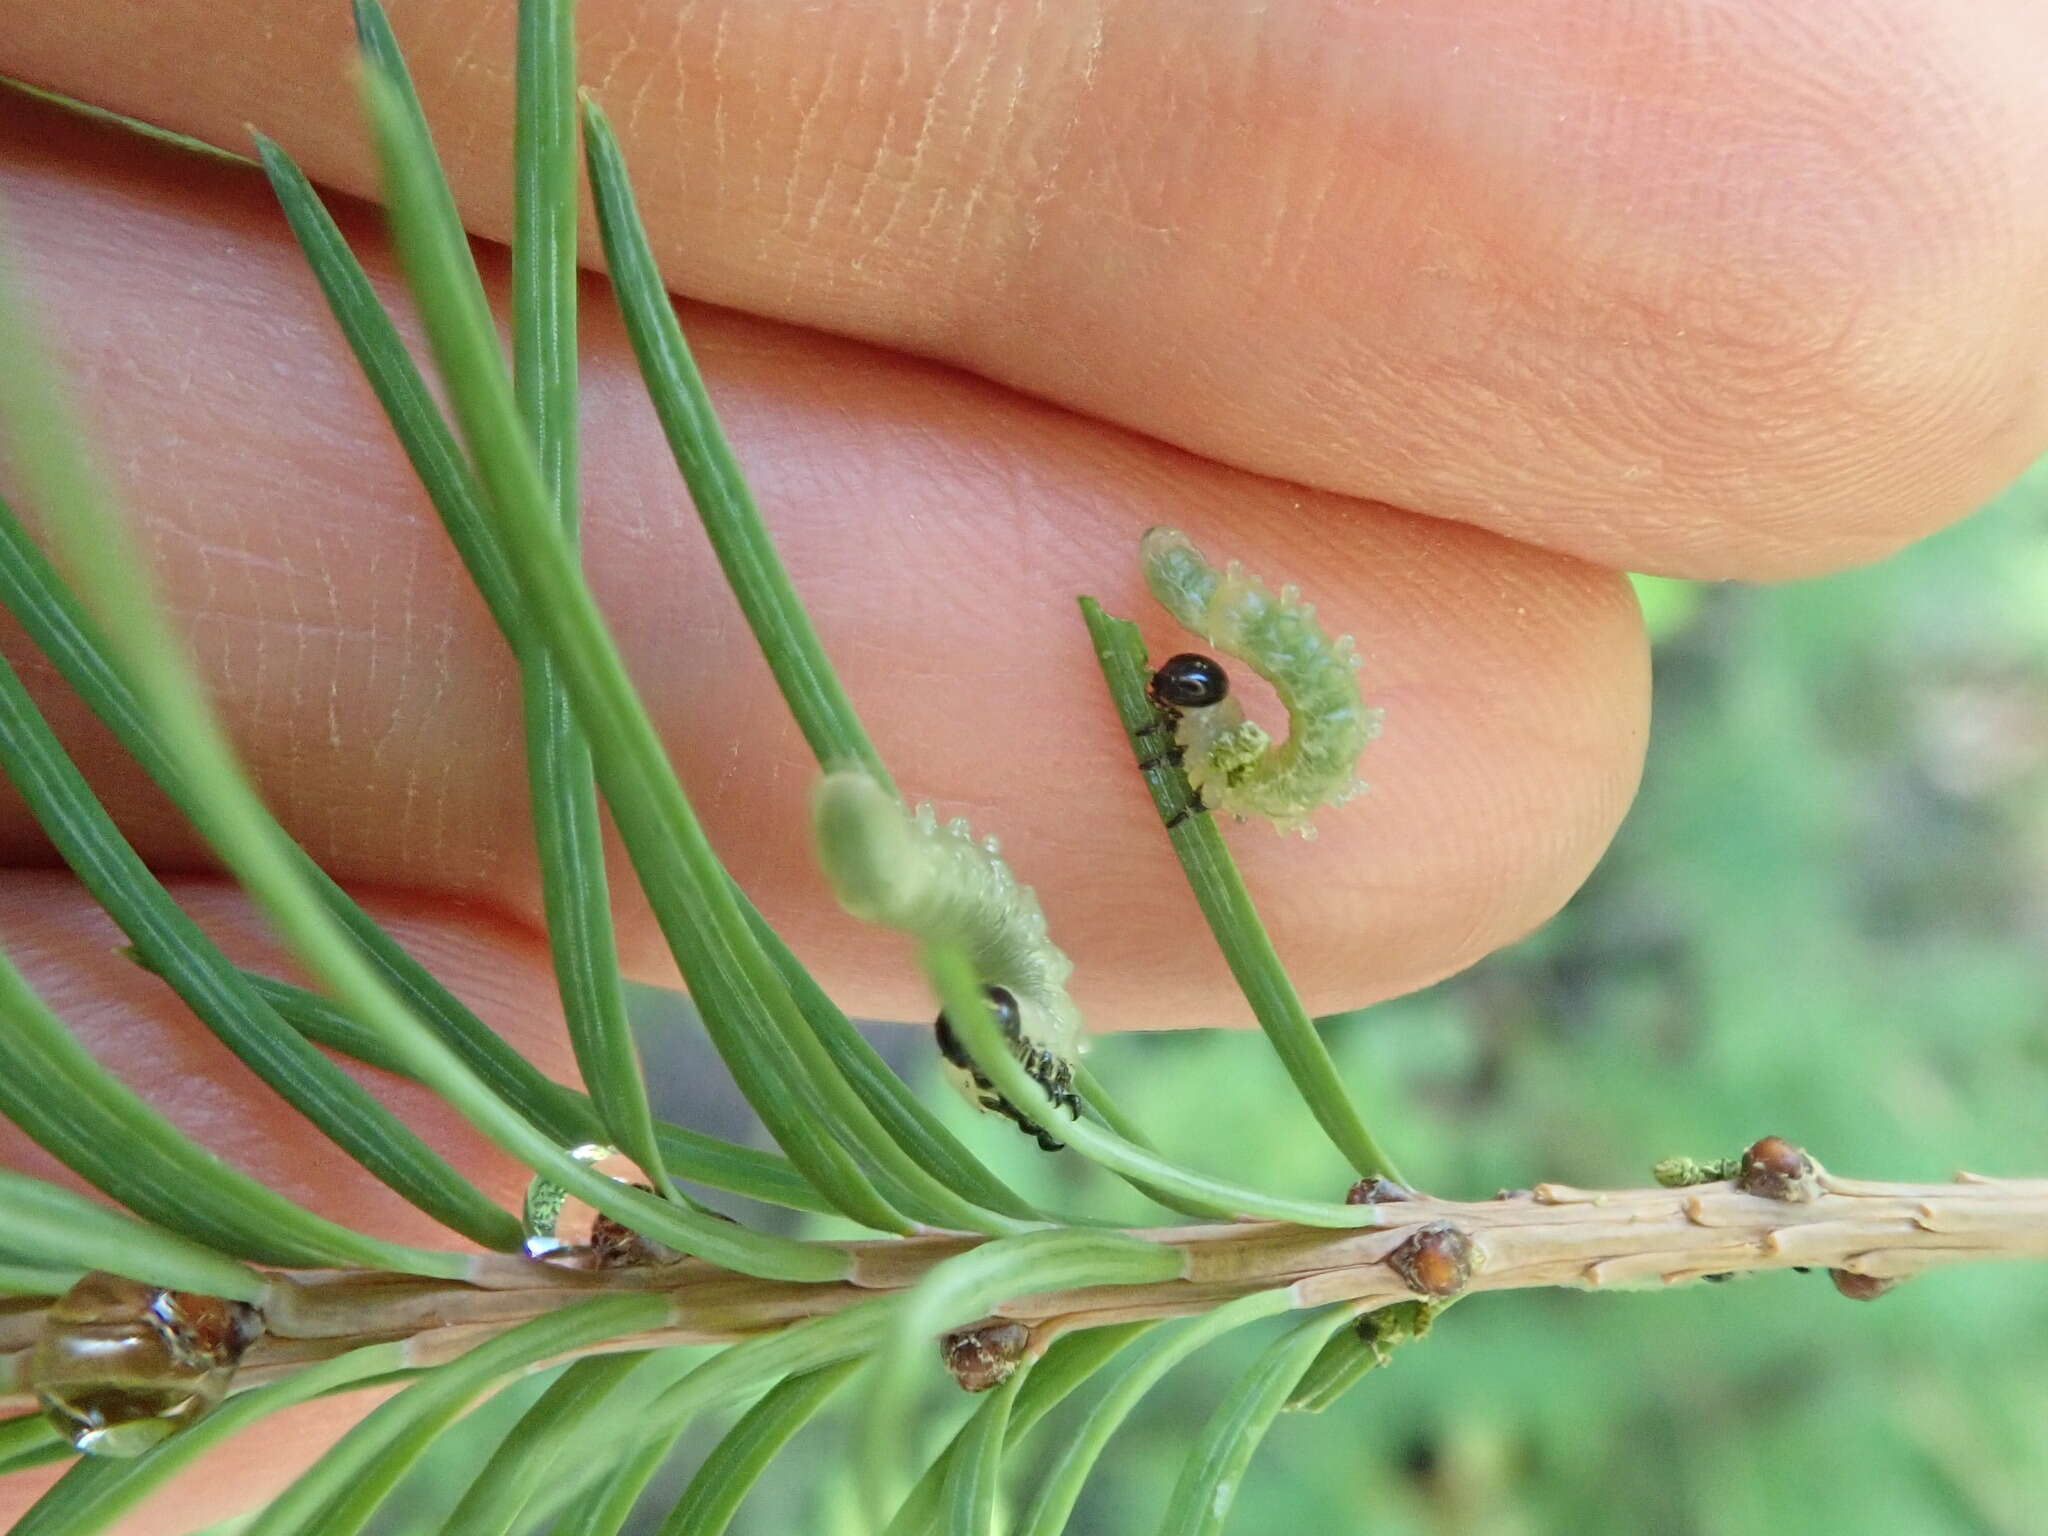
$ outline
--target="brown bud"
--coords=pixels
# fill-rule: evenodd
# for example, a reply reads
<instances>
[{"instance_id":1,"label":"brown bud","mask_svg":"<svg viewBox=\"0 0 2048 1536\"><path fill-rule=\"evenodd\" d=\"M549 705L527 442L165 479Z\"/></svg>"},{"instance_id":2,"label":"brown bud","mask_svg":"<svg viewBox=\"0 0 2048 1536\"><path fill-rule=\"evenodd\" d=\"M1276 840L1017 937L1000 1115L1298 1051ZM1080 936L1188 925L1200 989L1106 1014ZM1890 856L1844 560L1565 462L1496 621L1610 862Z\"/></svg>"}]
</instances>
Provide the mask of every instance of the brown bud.
<instances>
[{"instance_id":1,"label":"brown bud","mask_svg":"<svg viewBox=\"0 0 2048 1536\"><path fill-rule=\"evenodd\" d=\"M600 1213L592 1222L589 1247L591 1267L601 1270L610 1270L676 1263L684 1256Z\"/></svg>"},{"instance_id":2,"label":"brown bud","mask_svg":"<svg viewBox=\"0 0 2048 1536\"><path fill-rule=\"evenodd\" d=\"M587 1267L599 1270L609 1270L678 1263L685 1255L637 1232L602 1212L594 1213L589 1235ZM650 1194L657 1193L650 1184L634 1183L631 1187Z\"/></svg>"},{"instance_id":3,"label":"brown bud","mask_svg":"<svg viewBox=\"0 0 2048 1536\"><path fill-rule=\"evenodd\" d=\"M989 1321L959 1329L944 1335L941 1341L942 1356L947 1368L961 1387L968 1392L984 1392L992 1389L1011 1377L1030 1343L1030 1329L1016 1321Z\"/></svg>"},{"instance_id":4,"label":"brown bud","mask_svg":"<svg viewBox=\"0 0 2048 1536\"><path fill-rule=\"evenodd\" d=\"M1352 1205L1372 1205L1413 1201L1415 1197L1410 1189L1384 1177L1375 1176L1359 1180L1347 1193L1345 1203Z\"/></svg>"},{"instance_id":5,"label":"brown bud","mask_svg":"<svg viewBox=\"0 0 2048 1536\"><path fill-rule=\"evenodd\" d=\"M1479 1255L1474 1244L1462 1230L1448 1222L1438 1222L1419 1228L1389 1254L1386 1262L1411 1290L1422 1295L1446 1297L1460 1293L1468 1283Z\"/></svg>"},{"instance_id":6,"label":"brown bud","mask_svg":"<svg viewBox=\"0 0 2048 1536\"><path fill-rule=\"evenodd\" d=\"M1738 1189L1753 1196L1788 1203L1809 1203L1820 1194L1816 1166L1804 1150L1780 1137L1771 1136L1758 1140L1744 1152L1735 1182Z\"/></svg>"},{"instance_id":7,"label":"brown bud","mask_svg":"<svg viewBox=\"0 0 2048 1536\"><path fill-rule=\"evenodd\" d=\"M595 1270L636 1270L647 1264L673 1264L683 1255L667 1245L642 1236L626 1225L601 1214L590 1226L590 1269Z\"/></svg>"},{"instance_id":8,"label":"brown bud","mask_svg":"<svg viewBox=\"0 0 2048 1536\"><path fill-rule=\"evenodd\" d=\"M1845 1298L1856 1301L1872 1301L1890 1291L1897 1283L1895 1278L1860 1274L1838 1268L1831 1268L1828 1273L1837 1291Z\"/></svg>"},{"instance_id":9,"label":"brown bud","mask_svg":"<svg viewBox=\"0 0 2048 1536\"><path fill-rule=\"evenodd\" d=\"M192 1293L163 1291L153 1310L183 1353L216 1362L237 1362L264 1332L264 1316L258 1308L245 1303Z\"/></svg>"}]
</instances>

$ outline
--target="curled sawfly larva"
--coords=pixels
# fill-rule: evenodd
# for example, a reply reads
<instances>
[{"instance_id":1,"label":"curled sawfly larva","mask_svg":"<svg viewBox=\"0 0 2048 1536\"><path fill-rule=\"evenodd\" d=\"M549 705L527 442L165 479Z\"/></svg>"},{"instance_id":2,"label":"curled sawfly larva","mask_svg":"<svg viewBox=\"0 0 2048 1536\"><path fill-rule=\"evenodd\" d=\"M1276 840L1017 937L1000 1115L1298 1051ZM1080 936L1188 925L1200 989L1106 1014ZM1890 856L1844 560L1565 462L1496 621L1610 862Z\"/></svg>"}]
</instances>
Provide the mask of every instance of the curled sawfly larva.
<instances>
[{"instance_id":1,"label":"curled sawfly larva","mask_svg":"<svg viewBox=\"0 0 2048 1536\"><path fill-rule=\"evenodd\" d=\"M1082 1044L1082 1020L1066 989L1073 964L1050 938L1043 911L1032 889L1017 880L993 838L977 839L963 819L941 823L928 804L910 813L864 772L833 772L821 781L813 797L821 861L843 907L855 917L965 951L979 975L1003 1033L1018 1061L1056 1103L1078 1117L1078 1101L1072 1089L1072 1063ZM1050 1151L1061 1144L1001 1095L975 1067L942 1012L934 1025L938 1045L957 1086L976 1107L1006 1115Z\"/></svg>"},{"instance_id":2,"label":"curled sawfly larva","mask_svg":"<svg viewBox=\"0 0 2048 1536\"><path fill-rule=\"evenodd\" d=\"M1366 786L1355 776L1358 759L1378 728L1379 713L1363 704L1356 674L1360 662L1349 636L1330 637L1293 585L1275 592L1235 561L1219 571L1177 529L1153 528L1142 539L1141 556L1149 590L1183 626L1226 654L1240 659L1272 685L1289 717L1289 735L1277 743L1263 727L1245 717L1221 663L1191 652L1173 657L1154 674L1149 691L1176 743L1169 755L1182 764L1203 808L1268 819L1280 830L1313 836L1310 818L1318 808L1349 800Z\"/></svg>"},{"instance_id":3,"label":"curled sawfly larva","mask_svg":"<svg viewBox=\"0 0 2048 1536\"><path fill-rule=\"evenodd\" d=\"M1057 1106L1078 1117L1079 1100L1072 1087L1072 1062L1046 1046L1034 1042L1024 1031L1023 1011L1016 996L1003 986L985 983L983 993L1009 1047L1024 1068ZM1004 1097L986 1075L982 1073L956 1035L944 1010L935 1019L936 1042L954 1084L970 1103L1009 1118L1045 1151L1059 1151L1065 1145Z\"/></svg>"}]
</instances>

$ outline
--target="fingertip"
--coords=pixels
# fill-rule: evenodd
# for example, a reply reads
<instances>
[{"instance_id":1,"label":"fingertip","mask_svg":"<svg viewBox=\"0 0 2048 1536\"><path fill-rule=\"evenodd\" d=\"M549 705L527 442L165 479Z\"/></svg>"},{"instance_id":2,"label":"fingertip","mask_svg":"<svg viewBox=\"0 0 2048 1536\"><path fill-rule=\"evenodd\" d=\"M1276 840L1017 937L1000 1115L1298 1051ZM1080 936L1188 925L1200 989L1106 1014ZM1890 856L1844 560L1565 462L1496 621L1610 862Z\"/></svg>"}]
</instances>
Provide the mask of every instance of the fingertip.
<instances>
[{"instance_id":1,"label":"fingertip","mask_svg":"<svg viewBox=\"0 0 2048 1536\"><path fill-rule=\"evenodd\" d=\"M165 1536L172 1532L199 1532L255 1509L282 1493L358 1420L398 1388L388 1387L295 1405L265 1418L259 1431L206 1453L105 1531L107 1536ZM64 1462L0 1478L0 1519L9 1527L76 1463ZM260 1437L260 1452L252 1448Z\"/></svg>"},{"instance_id":2,"label":"fingertip","mask_svg":"<svg viewBox=\"0 0 2048 1536\"><path fill-rule=\"evenodd\" d=\"M1605 847L1635 792L1647 733L1647 651L1638 607L1624 577L1455 525L1293 493L1177 508L1179 519L1212 560L1238 557L1273 583L1298 579L1328 626L1357 636L1365 697L1385 717L1359 768L1370 792L1317 814L1315 841L1277 837L1264 824L1219 822L1288 967L1318 1012L1356 1007L1424 985L1536 927L1570 896ZM1162 829L1078 624L1032 597L1034 589L1095 591L1116 614L1142 619L1155 657L1186 648L1190 638L1154 610L1135 571L1135 542L1150 510L1139 492L1109 525L1069 526L1057 541L991 549L991 567L1016 578L976 589L974 614L1005 642L973 691L871 688L858 670L850 679L882 740L924 744L897 768L904 790L1001 837L1006 858L1045 904L1054 937L1076 960L1075 992L1096 1030L1245 1022L1247 1014ZM902 946L833 913L792 859L754 863L754 839L733 855L800 947L850 1009L885 1018L922 1018L929 1006ZM1251 712L1284 732L1284 718L1256 678L1232 675Z\"/></svg>"}]
</instances>

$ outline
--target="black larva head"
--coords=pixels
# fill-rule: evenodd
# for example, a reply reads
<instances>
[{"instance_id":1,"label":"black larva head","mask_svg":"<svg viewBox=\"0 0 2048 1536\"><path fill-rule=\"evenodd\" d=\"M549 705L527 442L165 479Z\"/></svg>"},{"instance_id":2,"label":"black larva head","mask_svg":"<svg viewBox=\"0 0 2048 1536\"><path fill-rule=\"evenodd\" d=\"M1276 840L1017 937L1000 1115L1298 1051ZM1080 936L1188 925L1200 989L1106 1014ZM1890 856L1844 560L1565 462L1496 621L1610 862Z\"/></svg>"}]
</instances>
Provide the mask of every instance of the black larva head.
<instances>
[{"instance_id":1,"label":"black larva head","mask_svg":"<svg viewBox=\"0 0 2048 1536\"><path fill-rule=\"evenodd\" d=\"M1229 693L1229 680L1224 668L1213 658L1196 653L1182 653L1169 658L1155 673L1148 687L1148 694L1154 703L1168 709L1206 708L1222 702Z\"/></svg>"},{"instance_id":2,"label":"black larva head","mask_svg":"<svg viewBox=\"0 0 2048 1536\"><path fill-rule=\"evenodd\" d=\"M1015 997L1008 989L995 985L984 985L984 995L1006 1040L1014 1042L1022 1037L1021 1014ZM935 1021L935 1032L938 1046L944 1059L955 1067L972 1070L972 1060L955 1033L946 1014L942 1011Z\"/></svg>"}]
</instances>

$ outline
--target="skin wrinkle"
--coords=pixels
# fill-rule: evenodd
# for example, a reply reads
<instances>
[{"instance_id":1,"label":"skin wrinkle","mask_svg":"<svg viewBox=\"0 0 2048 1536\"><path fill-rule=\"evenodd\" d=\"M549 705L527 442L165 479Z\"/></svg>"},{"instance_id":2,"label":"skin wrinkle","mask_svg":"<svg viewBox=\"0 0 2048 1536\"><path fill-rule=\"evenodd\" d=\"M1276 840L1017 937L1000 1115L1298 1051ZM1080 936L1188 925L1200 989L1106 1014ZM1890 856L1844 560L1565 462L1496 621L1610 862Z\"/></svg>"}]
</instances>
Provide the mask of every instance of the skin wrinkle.
<instances>
[{"instance_id":1,"label":"skin wrinkle","mask_svg":"<svg viewBox=\"0 0 2048 1536\"><path fill-rule=\"evenodd\" d=\"M1309 185L1294 197L1287 194L1292 178L1277 176L1264 222L1268 232L1257 267L1274 299L1299 283L1308 254L1323 242L1319 232L1324 213L1333 198L1340 198L1340 155L1316 156L1321 163L1320 175L1313 168L1305 175Z\"/></svg>"},{"instance_id":2,"label":"skin wrinkle","mask_svg":"<svg viewBox=\"0 0 2048 1536\"><path fill-rule=\"evenodd\" d=\"M908 200L927 164L931 145L935 142L935 130L946 95L946 83L951 79L967 46L971 8L962 5L949 12L956 17L947 54L934 71L930 85L922 92L922 110L910 173L906 177L904 200ZM920 243L930 238L942 215L950 198L950 183L946 177L929 177L933 184L929 193L926 215L914 236ZM937 0L933 0L920 11L921 29L928 33L937 24L944 8Z\"/></svg>"},{"instance_id":3,"label":"skin wrinkle","mask_svg":"<svg viewBox=\"0 0 2048 1536\"><path fill-rule=\"evenodd\" d=\"M1068 69L1051 71L1052 78L1076 79L1067 109L1047 113L1047 127L1029 143L1030 166L1038 188L1021 203L1020 220L1024 230L1024 253L1027 257L1037 248L1043 233L1042 208L1062 193L1064 171L1085 103L1096 87L1105 41L1104 0L1086 0L1087 29L1072 47L1079 56L1077 61L1070 59ZM1050 148L1040 148L1040 140L1050 141Z\"/></svg>"},{"instance_id":4,"label":"skin wrinkle","mask_svg":"<svg viewBox=\"0 0 2048 1536\"><path fill-rule=\"evenodd\" d=\"M413 589L418 566L418 545L406 550L397 644L396 691L401 700L419 673L414 634L416 603ZM419 771L417 755L407 752L400 760L400 845L408 850L416 844L411 834ZM369 755L373 771L381 775L392 744L398 737L403 716L395 707L370 739ZM328 708L329 751L336 750L343 744L336 711L342 676L336 666L324 691ZM379 555L373 552L369 560L369 573L381 607L390 584L381 578ZM334 589L331 566L323 564L329 602L338 609L340 600ZM374 648L371 654L372 682L380 654ZM432 718L432 710L422 712L421 718Z\"/></svg>"},{"instance_id":5,"label":"skin wrinkle","mask_svg":"<svg viewBox=\"0 0 2048 1536\"><path fill-rule=\"evenodd\" d=\"M832 101L835 81L843 49L829 46L822 51L822 72L814 88L794 73L788 81L792 105L798 117L793 150L789 156L781 191L781 210L771 235L773 239L786 242L795 225L799 181L815 162L811 147L818 121ZM801 231L806 239L818 229L817 201L809 199L813 213Z\"/></svg>"},{"instance_id":6,"label":"skin wrinkle","mask_svg":"<svg viewBox=\"0 0 2048 1536\"><path fill-rule=\"evenodd\" d=\"M455 753L442 757L437 765L421 767L422 754L415 749L419 730L415 729L413 743L409 743L405 799L405 827L408 832L417 824L419 803L424 794L432 829L425 843L433 863L442 851L447 827L447 811L453 796L453 781L458 769L459 757ZM422 720L434 717L447 703L452 671L451 662L454 646L454 627L445 621L434 624L436 647L431 665L426 669L432 680L432 693L421 713ZM422 789L422 778L431 775L431 788ZM418 839L407 835L407 847L417 846Z\"/></svg>"},{"instance_id":7,"label":"skin wrinkle","mask_svg":"<svg viewBox=\"0 0 2048 1536\"><path fill-rule=\"evenodd\" d=\"M890 214L898 210L905 192L905 173L891 165L897 153L894 144L909 71L908 49L902 37L893 32L875 35L862 51L852 93L855 102L887 101L882 119L869 138L849 130L841 134L842 151L833 164L832 185L850 188L850 199L842 215L851 249L849 269L858 274L866 266L870 252L882 247L883 241L870 232L864 210L869 195L879 181L891 185ZM813 207L812 235L830 214L830 198Z\"/></svg>"},{"instance_id":8,"label":"skin wrinkle","mask_svg":"<svg viewBox=\"0 0 2048 1536\"><path fill-rule=\"evenodd\" d=\"M419 74L415 65L418 89L434 136L445 141L447 116L436 110L437 99L460 97L466 82L502 88L492 93L509 100L513 74L504 40L514 34L503 27L487 7L465 8L471 20L466 34L447 54L442 91L435 90L433 81ZM506 180L510 174L509 135L479 121L458 118L455 123L469 157L497 165ZM394 31L400 46L412 60L415 34L423 29L407 27L402 19L394 16Z\"/></svg>"},{"instance_id":9,"label":"skin wrinkle","mask_svg":"<svg viewBox=\"0 0 2048 1536\"><path fill-rule=\"evenodd\" d=\"M724 99L723 92L715 92L713 109L714 165L717 181L722 184L728 149ZM714 80L722 78L722 59L727 37L730 6L733 0L716 5L717 16L709 64L710 72ZM677 42L681 40L683 27L690 11L694 10L694 0L678 17ZM683 73L684 50L678 47L675 51L679 81Z\"/></svg>"},{"instance_id":10,"label":"skin wrinkle","mask_svg":"<svg viewBox=\"0 0 2048 1536\"><path fill-rule=\"evenodd\" d=\"M1018 91L1001 92L1000 119L992 129L980 129L987 120L990 89L1004 45L1001 9L991 4L988 29L967 98L961 135L977 150L964 157L965 195L959 212L953 221L953 240L943 267L952 292L959 293L971 288L967 269L978 210L989 191L992 167L1005 161L994 151L1010 143L1009 130L1015 119Z\"/></svg>"},{"instance_id":11,"label":"skin wrinkle","mask_svg":"<svg viewBox=\"0 0 2048 1536\"><path fill-rule=\"evenodd\" d=\"M928 94L919 106L919 123L911 135L907 153L895 149L898 122L910 100L907 88L911 78L911 48L898 34L894 51L895 71L888 94L889 104L877 141L877 147L846 218L850 229L861 243L851 255L850 264L857 273L865 268L871 250L885 245L920 175L932 124L937 95ZM869 196L878 182L886 182L891 190L890 203L879 228L870 233L864 216ZM899 170L890 162L900 154L903 164ZM929 9L923 15L928 23Z\"/></svg>"},{"instance_id":12,"label":"skin wrinkle","mask_svg":"<svg viewBox=\"0 0 2048 1536\"><path fill-rule=\"evenodd\" d=\"M721 73L709 83L713 96L723 99L722 82L729 78L744 79L748 84L750 110L749 123L758 121L765 115L759 110L766 93L766 83L762 72L751 68ZM748 160L750 205L759 205L763 200L765 156L753 156ZM747 0L726 0L720 7L720 26L722 31L735 12ZM768 255L767 251L757 244L754 254L755 260L760 261ZM678 164L682 159L681 146L676 146L671 152L675 154Z\"/></svg>"},{"instance_id":13,"label":"skin wrinkle","mask_svg":"<svg viewBox=\"0 0 2048 1536\"><path fill-rule=\"evenodd\" d=\"M342 648L338 634L326 669L327 684L308 686L311 627L299 603L296 582L287 587L291 602L290 632L294 645L292 664L287 670L286 693L300 705L287 711L291 723L283 769L283 797L292 799L293 782L308 754L301 723L309 705L316 699L324 702L324 747L330 752L342 741L338 715ZM330 634L342 621L343 611L322 537L316 532L313 539ZM330 801L326 807L326 839L329 847L338 844L335 806ZM374 634L381 597L381 584L373 584L368 624ZM374 642L366 648L372 688L380 649ZM260 634L254 647L260 667L269 649ZM373 768L378 756L378 745L373 737L369 750ZM263 697L262 679L259 672L257 697Z\"/></svg>"}]
</instances>

